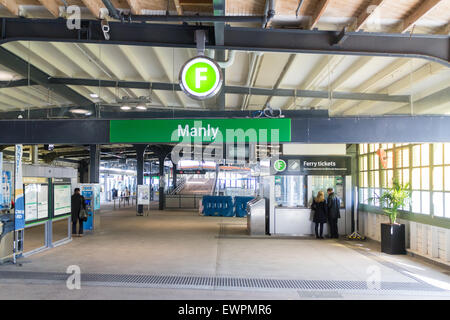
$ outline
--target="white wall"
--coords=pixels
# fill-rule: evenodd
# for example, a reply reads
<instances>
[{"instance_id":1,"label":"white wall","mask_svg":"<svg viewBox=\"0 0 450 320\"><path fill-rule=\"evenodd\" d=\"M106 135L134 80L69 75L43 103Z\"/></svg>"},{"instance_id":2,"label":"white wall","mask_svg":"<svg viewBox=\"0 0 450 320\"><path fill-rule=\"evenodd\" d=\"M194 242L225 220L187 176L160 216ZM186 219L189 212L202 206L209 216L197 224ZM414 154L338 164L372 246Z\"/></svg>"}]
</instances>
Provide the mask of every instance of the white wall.
<instances>
[{"instance_id":1,"label":"white wall","mask_svg":"<svg viewBox=\"0 0 450 320\"><path fill-rule=\"evenodd\" d=\"M414 253L443 262L448 263L450 262L450 229L443 228L406 220L398 219L399 223L405 224L406 234L406 245L408 249ZM387 216L379 214L364 212L359 212L359 229L362 234L369 238L377 241L381 241L381 223L389 223L389 219Z\"/></svg>"},{"instance_id":2,"label":"white wall","mask_svg":"<svg viewBox=\"0 0 450 320\"><path fill-rule=\"evenodd\" d=\"M346 155L346 144L307 144L291 143L287 143L282 145L283 151L283 155Z\"/></svg>"}]
</instances>

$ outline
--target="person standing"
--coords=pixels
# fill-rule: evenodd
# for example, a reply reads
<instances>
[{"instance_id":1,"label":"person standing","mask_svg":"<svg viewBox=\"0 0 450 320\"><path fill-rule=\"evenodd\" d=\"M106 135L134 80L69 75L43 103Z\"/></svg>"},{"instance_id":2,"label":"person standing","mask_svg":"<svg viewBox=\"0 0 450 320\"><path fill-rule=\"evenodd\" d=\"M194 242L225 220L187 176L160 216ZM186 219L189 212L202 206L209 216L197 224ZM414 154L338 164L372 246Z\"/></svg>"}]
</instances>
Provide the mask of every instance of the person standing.
<instances>
[{"instance_id":1,"label":"person standing","mask_svg":"<svg viewBox=\"0 0 450 320\"><path fill-rule=\"evenodd\" d=\"M328 219L330 230L330 238L339 238L338 229L338 220L340 217L340 204L341 202L339 198L334 192L333 188L329 188L327 189L328 197L327 203L328 211Z\"/></svg>"},{"instance_id":2,"label":"person standing","mask_svg":"<svg viewBox=\"0 0 450 320\"><path fill-rule=\"evenodd\" d=\"M328 211L327 202L325 198L324 193L323 191L319 191L316 198L313 199L312 207L310 208L314 210L314 214L313 221L315 224L315 230L316 238L319 239L324 239L323 234L323 226L325 222L326 224L327 218L327 213ZM320 228L320 234L319 231L319 226Z\"/></svg>"},{"instance_id":3,"label":"person standing","mask_svg":"<svg viewBox=\"0 0 450 320\"><path fill-rule=\"evenodd\" d=\"M72 235L82 237L83 235L83 221L79 216L82 207L85 211L86 209L85 198L80 194L80 190L79 188L75 188L74 193L71 198L71 208L72 230ZM79 232L77 235L76 230L76 226L78 221L79 225Z\"/></svg>"}]
</instances>

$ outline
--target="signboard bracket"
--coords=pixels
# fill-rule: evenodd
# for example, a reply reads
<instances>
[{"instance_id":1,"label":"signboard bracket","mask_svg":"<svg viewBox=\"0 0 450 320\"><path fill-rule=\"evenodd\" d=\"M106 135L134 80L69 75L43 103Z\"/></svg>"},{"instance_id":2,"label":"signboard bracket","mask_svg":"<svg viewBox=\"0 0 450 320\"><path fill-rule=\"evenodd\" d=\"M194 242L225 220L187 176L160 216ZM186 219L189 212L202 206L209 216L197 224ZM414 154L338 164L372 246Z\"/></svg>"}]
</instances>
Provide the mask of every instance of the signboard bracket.
<instances>
[{"instance_id":1,"label":"signboard bracket","mask_svg":"<svg viewBox=\"0 0 450 320\"><path fill-rule=\"evenodd\" d=\"M195 38L197 50L197 55L202 56L204 56L205 52L206 35L205 30L196 30L195 33Z\"/></svg>"}]
</instances>

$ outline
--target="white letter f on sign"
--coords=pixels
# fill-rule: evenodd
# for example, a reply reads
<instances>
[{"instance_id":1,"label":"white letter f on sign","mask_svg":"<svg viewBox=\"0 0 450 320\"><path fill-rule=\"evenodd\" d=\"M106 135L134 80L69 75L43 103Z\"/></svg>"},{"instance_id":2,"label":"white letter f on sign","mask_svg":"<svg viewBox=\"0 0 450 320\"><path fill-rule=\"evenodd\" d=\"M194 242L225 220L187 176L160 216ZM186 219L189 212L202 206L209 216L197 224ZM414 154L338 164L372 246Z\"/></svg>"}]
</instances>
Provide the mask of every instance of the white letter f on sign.
<instances>
[{"instance_id":1,"label":"white letter f on sign","mask_svg":"<svg viewBox=\"0 0 450 320\"><path fill-rule=\"evenodd\" d=\"M207 68L196 68L195 71L195 81L196 85L195 85L197 89L200 88L201 84L201 81L203 81L207 80L207 78L206 76L202 76L201 73L205 73L207 72Z\"/></svg>"}]
</instances>

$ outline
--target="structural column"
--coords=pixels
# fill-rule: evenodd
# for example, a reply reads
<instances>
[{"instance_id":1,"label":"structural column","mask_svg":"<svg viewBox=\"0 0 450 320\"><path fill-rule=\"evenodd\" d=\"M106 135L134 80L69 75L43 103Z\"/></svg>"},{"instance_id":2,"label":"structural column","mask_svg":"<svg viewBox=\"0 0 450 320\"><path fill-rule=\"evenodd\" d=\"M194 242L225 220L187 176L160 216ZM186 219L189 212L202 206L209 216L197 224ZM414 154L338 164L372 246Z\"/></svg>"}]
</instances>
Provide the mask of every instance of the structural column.
<instances>
[{"instance_id":1,"label":"structural column","mask_svg":"<svg viewBox=\"0 0 450 320\"><path fill-rule=\"evenodd\" d=\"M135 145L136 152L137 166L137 185L143 185L144 183L144 155L147 145ZM137 205L137 215L143 215L143 205Z\"/></svg>"},{"instance_id":2,"label":"structural column","mask_svg":"<svg viewBox=\"0 0 450 320\"><path fill-rule=\"evenodd\" d=\"M165 186L164 166L164 163L166 155L164 153L158 155L159 161L159 178L160 176L159 183L159 210L164 210L164 206L165 196L164 192Z\"/></svg>"},{"instance_id":3,"label":"structural column","mask_svg":"<svg viewBox=\"0 0 450 320\"><path fill-rule=\"evenodd\" d=\"M89 176L89 183L99 183L100 177L100 146L98 145L90 145L90 155Z\"/></svg>"},{"instance_id":4,"label":"structural column","mask_svg":"<svg viewBox=\"0 0 450 320\"><path fill-rule=\"evenodd\" d=\"M172 171L173 169L172 180L173 188L174 190L177 186L177 166L174 162L173 166Z\"/></svg>"}]
</instances>

